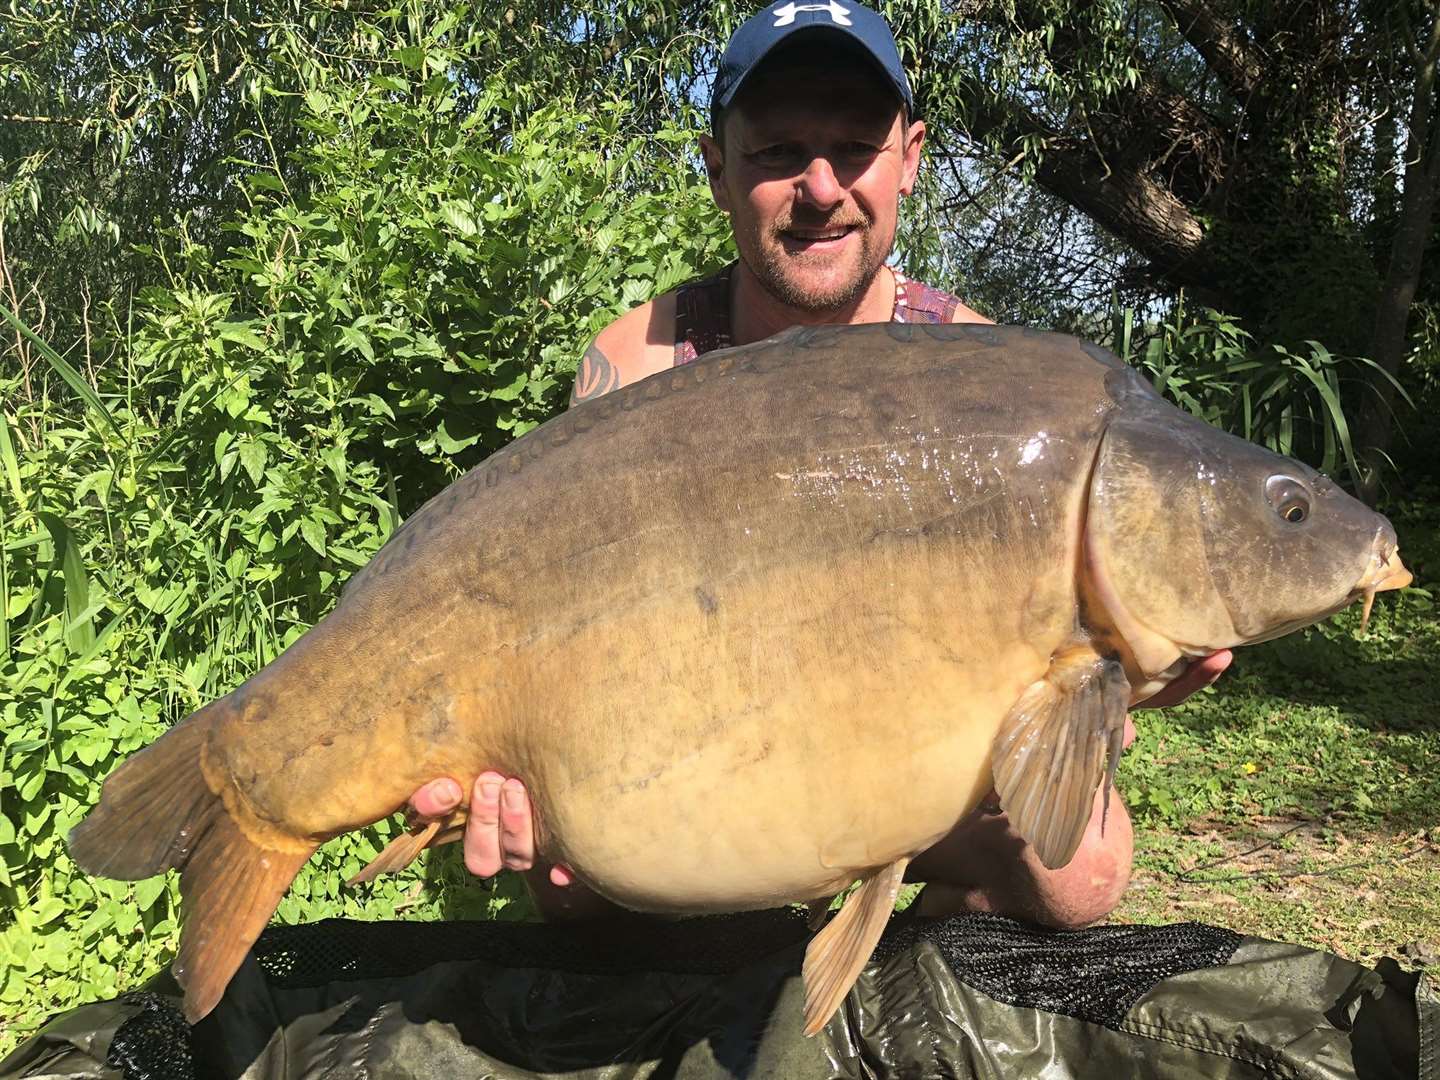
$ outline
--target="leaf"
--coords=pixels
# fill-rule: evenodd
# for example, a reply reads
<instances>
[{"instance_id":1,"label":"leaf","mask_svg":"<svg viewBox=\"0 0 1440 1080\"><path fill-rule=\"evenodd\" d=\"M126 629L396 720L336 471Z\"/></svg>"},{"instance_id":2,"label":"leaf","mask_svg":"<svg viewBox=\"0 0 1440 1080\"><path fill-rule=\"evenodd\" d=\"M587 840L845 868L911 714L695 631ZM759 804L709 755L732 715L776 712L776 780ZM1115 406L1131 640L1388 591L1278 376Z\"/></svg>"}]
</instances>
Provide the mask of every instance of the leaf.
<instances>
[{"instance_id":1,"label":"leaf","mask_svg":"<svg viewBox=\"0 0 1440 1080\"><path fill-rule=\"evenodd\" d=\"M386 478L386 499L383 505L381 539L388 540L400 526L404 519L399 507L394 474L387 469Z\"/></svg>"},{"instance_id":2,"label":"leaf","mask_svg":"<svg viewBox=\"0 0 1440 1080\"><path fill-rule=\"evenodd\" d=\"M18 459L12 442L8 418L5 414L0 413L0 464L3 468L18 506L23 510L26 504L25 493L21 481Z\"/></svg>"},{"instance_id":3,"label":"leaf","mask_svg":"<svg viewBox=\"0 0 1440 1080\"><path fill-rule=\"evenodd\" d=\"M11 598L9 581L8 560L4 545L0 543L0 668L8 666L11 657L10 642L10 630L9 626ZM0 535L2 535L5 524L3 510L0 510Z\"/></svg>"},{"instance_id":4,"label":"leaf","mask_svg":"<svg viewBox=\"0 0 1440 1080\"><path fill-rule=\"evenodd\" d=\"M239 456L242 466L250 478L253 485L258 488L264 475L268 454L267 448L263 441L256 439L249 439L239 445Z\"/></svg>"},{"instance_id":5,"label":"leaf","mask_svg":"<svg viewBox=\"0 0 1440 1080\"><path fill-rule=\"evenodd\" d=\"M469 204L453 201L449 201L442 204L440 208L441 215L449 224L463 235L467 237L476 235L479 230L471 214Z\"/></svg>"},{"instance_id":6,"label":"leaf","mask_svg":"<svg viewBox=\"0 0 1440 1080\"><path fill-rule=\"evenodd\" d=\"M48 924L63 914L66 906L61 899L53 896L38 901L30 911L30 918L33 926L40 926Z\"/></svg>"},{"instance_id":7,"label":"leaf","mask_svg":"<svg viewBox=\"0 0 1440 1080\"><path fill-rule=\"evenodd\" d=\"M455 455L478 441L481 436L478 432L470 435L458 434L450 432L447 420L441 422L435 432L435 442L440 451L447 455Z\"/></svg>"},{"instance_id":8,"label":"leaf","mask_svg":"<svg viewBox=\"0 0 1440 1080\"><path fill-rule=\"evenodd\" d=\"M90 647L78 656L75 662L69 666L55 691L57 698L76 674L84 670L86 665L102 651L109 640L119 628L130 609L128 604L125 609L111 619L95 638Z\"/></svg>"},{"instance_id":9,"label":"leaf","mask_svg":"<svg viewBox=\"0 0 1440 1080\"><path fill-rule=\"evenodd\" d=\"M341 326L340 331L342 343L349 349L361 353L367 361L373 363L376 358L369 337L359 330L351 326Z\"/></svg>"},{"instance_id":10,"label":"leaf","mask_svg":"<svg viewBox=\"0 0 1440 1080\"><path fill-rule=\"evenodd\" d=\"M90 491L95 491L102 508L106 504L112 480L112 472L108 467L96 471L82 478L75 488L72 497L75 503L79 504Z\"/></svg>"},{"instance_id":11,"label":"leaf","mask_svg":"<svg viewBox=\"0 0 1440 1080\"><path fill-rule=\"evenodd\" d=\"M267 342L251 328L255 323L249 323L221 322L216 327L222 340L233 342L247 347L256 351L264 351L267 347Z\"/></svg>"},{"instance_id":12,"label":"leaf","mask_svg":"<svg viewBox=\"0 0 1440 1080\"><path fill-rule=\"evenodd\" d=\"M90 608L89 582L74 535L65 522L53 513L41 511L37 515L44 524L60 557L65 586L66 636L72 650L78 653L85 652L93 646L95 639L94 630L89 618L82 615Z\"/></svg>"},{"instance_id":13,"label":"leaf","mask_svg":"<svg viewBox=\"0 0 1440 1080\"><path fill-rule=\"evenodd\" d=\"M529 381L529 375L521 372L509 385L491 390L490 398L505 401L512 401L520 397Z\"/></svg>"},{"instance_id":14,"label":"leaf","mask_svg":"<svg viewBox=\"0 0 1440 1080\"><path fill-rule=\"evenodd\" d=\"M325 529L323 523L313 518L308 517L301 520L300 525L300 530L302 537L316 552L322 556L326 555L325 540Z\"/></svg>"},{"instance_id":15,"label":"leaf","mask_svg":"<svg viewBox=\"0 0 1440 1080\"><path fill-rule=\"evenodd\" d=\"M0 316L36 348L51 366L85 403L94 412L98 415L117 436L124 438L113 417L96 392L78 371L19 319L18 315L5 304L0 303Z\"/></svg>"},{"instance_id":16,"label":"leaf","mask_svg":"<svg viewBox=\"0 0 1440 1080\"><path fill-rule=\"evenodd\" d=\"M134 901L137 909L142 912L149 910L160 896L166 892L167 878L163 875L156 876L136 882L134 886Z\"/></svg>"}]
</instances>

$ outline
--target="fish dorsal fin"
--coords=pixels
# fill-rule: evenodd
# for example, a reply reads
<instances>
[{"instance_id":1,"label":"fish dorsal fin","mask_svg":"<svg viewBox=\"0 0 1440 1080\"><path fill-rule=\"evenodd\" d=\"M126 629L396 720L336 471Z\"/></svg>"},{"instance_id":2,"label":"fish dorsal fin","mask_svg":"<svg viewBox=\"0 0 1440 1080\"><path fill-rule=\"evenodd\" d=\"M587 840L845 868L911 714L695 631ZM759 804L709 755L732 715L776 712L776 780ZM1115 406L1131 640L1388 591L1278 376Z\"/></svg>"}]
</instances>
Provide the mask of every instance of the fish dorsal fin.
<instances>
[{"instance_id":1,"label":"fish dorsal fin","mask_svg":"<svg viewBox=\"0 0 1440 1080\"><path fill-rule=\"evenodd\" d=\"M1130 687L1121 664L1112 657L1103 657L1089 643L1056 652L1044 677L1027 687L1006 717L992 745L992 769L999 800L1015 829L1034 849L1045 866L1054 870L1067 864L1079 846L1091 817L1094 792L1102 782L1110 783L1121 751Z\"/></svg>"},{"instance_id":2,"label":"fish dorsal fin","mask_svg":"<svg viewBox=\"0 0 1440 1080\"><path fill-rule=\"evenodd\" d=\"M902 883L905 869L910 860L906 857L898 860L865 879L846 900L840 911L808 945L802 967L805 989L804 1034L809 1037L820 1031L849 991L877 944L892 912Z\"/></svg>"}]
</instances>

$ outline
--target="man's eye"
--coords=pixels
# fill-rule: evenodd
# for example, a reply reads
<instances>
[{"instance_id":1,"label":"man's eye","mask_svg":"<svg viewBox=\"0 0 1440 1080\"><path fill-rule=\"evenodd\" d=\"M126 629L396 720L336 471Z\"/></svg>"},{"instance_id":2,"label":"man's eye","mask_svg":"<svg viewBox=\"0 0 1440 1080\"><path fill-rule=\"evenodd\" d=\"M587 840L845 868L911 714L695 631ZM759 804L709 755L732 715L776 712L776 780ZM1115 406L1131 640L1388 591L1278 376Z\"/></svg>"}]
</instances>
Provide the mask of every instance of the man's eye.
<instances>
[{"instance_id":1,"label":"man's eye","mask_svg":"<svg viewBox=\"0 0 1440 1080\"><path fill-rule=\"evenodd\" d=\"M794 148L784 144L777 144L771 146L763 147L755 151L750 155L752 160L762 164L772 164L784 162L794 156Z\"/></svg>"}]
</instances>

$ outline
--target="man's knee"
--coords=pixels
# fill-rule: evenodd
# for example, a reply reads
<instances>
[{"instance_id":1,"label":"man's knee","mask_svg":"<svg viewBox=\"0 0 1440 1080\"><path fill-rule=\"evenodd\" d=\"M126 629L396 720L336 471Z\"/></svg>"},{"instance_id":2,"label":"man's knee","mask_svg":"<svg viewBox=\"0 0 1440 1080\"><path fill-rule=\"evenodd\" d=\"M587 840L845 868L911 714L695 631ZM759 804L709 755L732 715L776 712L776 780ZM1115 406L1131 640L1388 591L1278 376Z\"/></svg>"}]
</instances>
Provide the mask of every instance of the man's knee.
<instances>
[{"instance_id":1,"label":"man's knee","mask_svg":"<svg viewBox=\"0 0 1440 1080\"><path fill-rule=\"evenodd\" d=\"M1036 919L1044 924L1059 929L1078 929L1106 919L1119 906L1130 881L1133 857L1133 839L1128 818L1123 814L1111 816L1106 836L1089 835L1069 865L1040 877L1038 882Z\"/></svg>"},{"instance_id":2,"label":"man's knee","mask_svg":"<svg viewBox=\"0 0 1440 1080\"><path fill-rule=\"evenodd\" d=\"M1129 866L1122 869L1111 860L1097 860L1093 866L1077 868L1081 873L1066 876L1046 890L1036 911L1037 921L1057 929L1079 929L1104 920L1117 908L1129 883Z\"/></svg>"}]
</instances>

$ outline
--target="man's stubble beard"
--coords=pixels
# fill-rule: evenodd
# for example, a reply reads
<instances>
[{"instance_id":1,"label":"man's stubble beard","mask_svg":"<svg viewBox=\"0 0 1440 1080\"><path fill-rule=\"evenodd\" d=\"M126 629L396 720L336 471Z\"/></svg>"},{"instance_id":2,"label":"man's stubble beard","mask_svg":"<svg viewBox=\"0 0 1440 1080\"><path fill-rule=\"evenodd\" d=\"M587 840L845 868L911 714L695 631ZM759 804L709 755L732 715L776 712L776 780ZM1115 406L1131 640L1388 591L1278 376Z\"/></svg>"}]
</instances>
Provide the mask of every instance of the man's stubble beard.
<instances>
[{"instance_id":1,"label":"man's stubble beard","mask_svg":"<svg viewBox=\"0 0 1440 1080\"><path fill-rule=\"evenodd\" d=\"M875 231L871 223L860 224L856 232L861 242L855 271L837 285L827 289L819 289L787 277L786 271L794 266L784 251L782 233L790 226L788 222L774 226L770 244L760 243L757 235L753 258L745 250L746 245L737 245L742 259L763 288L786 306L813 315L828 315L844 309L858 302L872 285L883 264L888 251L880 251Z\"/></svg>"}]
</instances>

